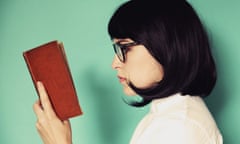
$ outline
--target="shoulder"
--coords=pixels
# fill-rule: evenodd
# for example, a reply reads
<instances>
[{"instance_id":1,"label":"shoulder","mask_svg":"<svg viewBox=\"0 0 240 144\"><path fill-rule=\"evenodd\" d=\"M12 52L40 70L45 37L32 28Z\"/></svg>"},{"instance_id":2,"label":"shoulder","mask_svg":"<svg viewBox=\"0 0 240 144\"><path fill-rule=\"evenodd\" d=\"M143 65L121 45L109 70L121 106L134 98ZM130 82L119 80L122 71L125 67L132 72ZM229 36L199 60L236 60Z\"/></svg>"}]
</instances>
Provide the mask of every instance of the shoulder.
<instances>
[{"instance_id":1,"label":"shoulder","mask_svg":"<svg viewBox=\"0 0 240 144\"><path fill-rule=\"evenodd\" d=\"M204 144L202 143L210 144L214 144L209 141L211 141L211 137L208 132L206 127L203 126L199 123L190 119L174 118L161 118L153 117L141 132L139 136L137 141L142 142L138 144L147 144L145 143L152 144L160 143L175 144Z\"/></svg>"},{"instance_id":2,"label":"shoulder","mask_svg":"<svg viewBox=\"0 0 240 144\"><path fill-rule=\"evenodd\" d=\"M200 143L198 144L203 144L204 142L202 141L207 141L209 138L208 134L205 128L198 124L200 123L187 119L175 119L167 118L169 119L165 119L159 120L157 119L153 120L151 124L149 124L149 128L146 132L149 131L149 136L150 140L157 141L166 142L164 143L173 144L177 143L180 144L193 144L191 143L197 144L196 142ZM149 129L151 128L152 126L152 129Z\"/></svg>"},{"instance_id":3,"label":"shoulder","mask_svg":"<svg viewBox=\"0 0 240 144\"><path fill-rule=\"evenodd\" d=\"M202 143L211 144L215 144L210 140L217 139L222 139L217 136L222 136L218 133L218 129L216 126L215 122L207 108L201 98L196 98L186 97L183 99L177 100L173 100L168 104L164 103L165 106L159 106L157 102L153 103L152 111L143 119L136 131L137 135L135 135L135 141L139 142L136 144L142 144L146 143L151 144L161 143L174 144L178 143L179 144L204 144Z\"/></svg>"}]
</instances>

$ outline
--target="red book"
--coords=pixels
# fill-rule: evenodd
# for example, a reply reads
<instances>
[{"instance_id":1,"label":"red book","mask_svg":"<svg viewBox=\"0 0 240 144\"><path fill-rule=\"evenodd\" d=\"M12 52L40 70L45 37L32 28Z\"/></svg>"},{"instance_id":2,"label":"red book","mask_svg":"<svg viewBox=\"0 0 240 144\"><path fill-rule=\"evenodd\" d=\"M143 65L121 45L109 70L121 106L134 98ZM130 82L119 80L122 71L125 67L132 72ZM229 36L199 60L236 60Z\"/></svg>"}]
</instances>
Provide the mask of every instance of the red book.
<instances>
[{"instance_id":1,"label":"red book","mask_svg":"<svg viewBox=\"0 0 240 144\"><path fill-rule=\"evenodd\" d=\"M54 110L59 118L63 120L76 116L81 115L82 113L78 100L77 94L75 89L70 70L68 65L66 56L64 50L63 44L57 41L53 41L48 43L29 50L23 53L24 58L33 81L35 88L37 88L36 81L40 81L43 83L48 94Z\"/></svg>"}]
</instances>

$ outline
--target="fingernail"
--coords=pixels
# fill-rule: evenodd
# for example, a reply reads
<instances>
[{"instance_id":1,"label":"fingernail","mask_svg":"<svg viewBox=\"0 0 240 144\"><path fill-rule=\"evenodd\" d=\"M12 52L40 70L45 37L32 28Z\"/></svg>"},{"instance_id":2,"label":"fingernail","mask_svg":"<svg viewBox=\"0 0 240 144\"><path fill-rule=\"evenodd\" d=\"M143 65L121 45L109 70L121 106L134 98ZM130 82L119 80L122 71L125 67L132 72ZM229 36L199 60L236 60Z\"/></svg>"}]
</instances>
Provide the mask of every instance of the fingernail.
<instances>
[{"instance_id":1,"label":"fingernail","mask_svg":"<svg viewBox=\"0 0 240 144\"><path fill-rule=\"evenodd\" d=\"M37 86L39 87L43 86L42 85L41 81L37 81Z\"/></svg>"}]
</instances>

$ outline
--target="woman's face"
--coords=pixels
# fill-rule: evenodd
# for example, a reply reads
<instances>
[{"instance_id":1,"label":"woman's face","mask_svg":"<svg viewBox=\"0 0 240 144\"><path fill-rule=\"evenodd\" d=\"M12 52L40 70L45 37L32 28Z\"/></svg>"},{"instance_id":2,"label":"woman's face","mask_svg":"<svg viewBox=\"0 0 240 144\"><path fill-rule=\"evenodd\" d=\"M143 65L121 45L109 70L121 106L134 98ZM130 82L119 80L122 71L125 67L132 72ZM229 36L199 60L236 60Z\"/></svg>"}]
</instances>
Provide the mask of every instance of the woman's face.
<instances>
[{"instance_id":1,"label":"woman's face","mask_svg":"<svg viewBox=\"0 0 240 144\"><path fill-rule=\"evenodd\" d=\"M123 89L125 94L130 96L132 95L136 95L136 93L129 87L128 83L130 82L135 86L138 88L147 88L152 86L158 82L162 80L164 73L162 65L158 63L148 51L145 46L141 45L137 45L135 46L129 47L126 53L125 54L125 62L121 62L117 56L116 54L115 56L112 63L112 68L116 70L117 72L117 76L119 80L119 82L123 85ZM114 39L114 43L127 44L133 42L131 39Z\"/></svg>"}]
</instances>

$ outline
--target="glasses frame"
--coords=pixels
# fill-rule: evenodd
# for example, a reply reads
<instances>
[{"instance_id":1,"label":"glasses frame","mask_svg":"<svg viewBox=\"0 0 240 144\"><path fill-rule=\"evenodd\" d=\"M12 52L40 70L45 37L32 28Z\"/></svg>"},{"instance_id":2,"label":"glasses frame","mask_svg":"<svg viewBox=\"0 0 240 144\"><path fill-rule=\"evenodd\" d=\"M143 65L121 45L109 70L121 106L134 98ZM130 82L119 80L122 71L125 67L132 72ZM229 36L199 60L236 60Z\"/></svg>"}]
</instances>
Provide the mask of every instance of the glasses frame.
<instances>
[{"instance_id":1,"label":"glasses frame","mask_svg":"<svg viewBox=\"0 0 240 144\"><path fill-rule=\"evenodd\" d=\"M135 42L125 43L127 44L121 44L121 42L116 42L118 43L113 43L113 46L115 54L117 55L119 60L124 63L126 59L126 54L128 50L128 48L134 46L139 45L139 43Z\"/></svg>"}]
</instances>

